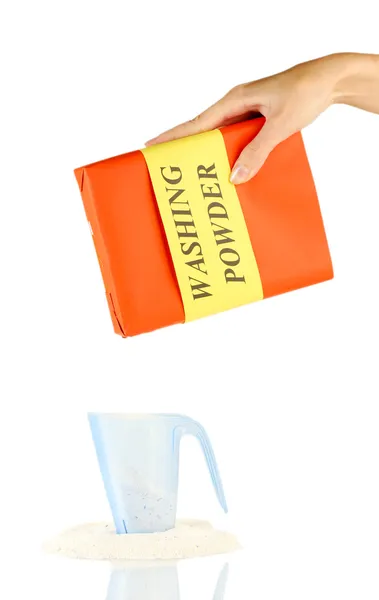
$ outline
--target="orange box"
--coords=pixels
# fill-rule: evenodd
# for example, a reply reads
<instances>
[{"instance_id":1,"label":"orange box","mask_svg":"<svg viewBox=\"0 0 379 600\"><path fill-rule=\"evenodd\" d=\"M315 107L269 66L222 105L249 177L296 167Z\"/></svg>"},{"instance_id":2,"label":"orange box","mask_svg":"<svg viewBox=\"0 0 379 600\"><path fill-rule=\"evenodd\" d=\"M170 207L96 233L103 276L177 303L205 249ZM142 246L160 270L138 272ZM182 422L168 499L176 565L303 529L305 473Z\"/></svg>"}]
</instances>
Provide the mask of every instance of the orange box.
<instances>
[{"instance_id":1,"label":"orange box","mask_svg":"<svg viewBox=\"0 0 379 600\"><path fill-rule=\"evenodd\" d=\"M115 332L125 337L132 336L185 321L182 300L164 230L145 159L141 151L135 151L76 169L75 173L80 189L87 217L92 229L94 242L106 290L107 298ZM333 277L333 269L316 191L301 134L297 133L278 146L271 154L260 172L250 181L236 187L259 271L265 298L328 280ZM244 146L257 135L265 121L260 118L220 128L231 167Z\"/></svg>"}]
</instances>

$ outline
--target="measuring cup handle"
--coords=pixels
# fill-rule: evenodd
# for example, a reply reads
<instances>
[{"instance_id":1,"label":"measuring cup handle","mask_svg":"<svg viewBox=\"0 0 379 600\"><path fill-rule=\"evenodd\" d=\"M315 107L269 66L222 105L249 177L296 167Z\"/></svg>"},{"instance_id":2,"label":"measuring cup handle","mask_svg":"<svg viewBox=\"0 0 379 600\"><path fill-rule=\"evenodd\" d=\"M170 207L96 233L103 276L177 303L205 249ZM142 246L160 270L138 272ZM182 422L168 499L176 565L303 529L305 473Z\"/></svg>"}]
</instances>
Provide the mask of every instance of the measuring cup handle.
<instances>
[{"instance_id":1,"label":"measuring cup handle","mask_svg":"<svg viewBox=\"0 0 379 600\"><path fill-rule=\"evenodd\" d=\"M229 564L225 563L221 571L218 579L213 597L213 600L223 600L225 595L227 582L229 573Z\"/></svg>"},{"instance_id":2,"label":"measuring cup handle","mask_svg":"<svg viewBox=\"0 0 379 600\"><path fill-rule=\"evenodd\" d=\"M177 429L180 433L180 437L187 434L195 436L199 441L203 451L212 481L215 492L221 506L226 514L228 509L222 482L215 455L208 435L204 427L198 422L186 416L177 416L178 422Z\"/></svg>"}]
</instances>

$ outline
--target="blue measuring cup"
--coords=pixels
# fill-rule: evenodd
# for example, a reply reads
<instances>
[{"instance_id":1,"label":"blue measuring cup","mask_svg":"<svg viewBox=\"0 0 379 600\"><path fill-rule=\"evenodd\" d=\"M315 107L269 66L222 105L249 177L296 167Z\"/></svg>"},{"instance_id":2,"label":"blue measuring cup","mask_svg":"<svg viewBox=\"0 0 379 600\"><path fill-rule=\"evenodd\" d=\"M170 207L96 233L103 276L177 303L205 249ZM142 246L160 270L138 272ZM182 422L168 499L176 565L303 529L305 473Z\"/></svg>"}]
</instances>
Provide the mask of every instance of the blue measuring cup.
<instances>
[{"instance_id":1,"label":"blue measuring cup","mask_svg":"<svg viewBox=\"0 0 379 600\"><path fill-rule=\"evenodd\" d=\"M179 459L180 441L184 435L194 435L200 442L218 500L223 510L227 513L227 506L221 479L212 447L205 429L197 422L187 416L172 414L137 414L89 413L89 420L101 472L117 533L152 533L166 531L175 527L178 491Z\"/></svg>"}]
</instances>

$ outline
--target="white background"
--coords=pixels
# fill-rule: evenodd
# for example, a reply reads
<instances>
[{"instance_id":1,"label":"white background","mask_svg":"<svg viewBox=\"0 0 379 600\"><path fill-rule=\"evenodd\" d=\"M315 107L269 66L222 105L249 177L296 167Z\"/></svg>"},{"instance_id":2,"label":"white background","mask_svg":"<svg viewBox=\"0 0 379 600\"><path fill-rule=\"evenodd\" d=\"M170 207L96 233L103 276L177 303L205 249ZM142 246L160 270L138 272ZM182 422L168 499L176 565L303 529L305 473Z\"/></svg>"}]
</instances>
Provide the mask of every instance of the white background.
<instances>
[{"instance_id":1,"label":"white background","mask_svg":"<svg viewBox=\"0 0 379 600\"><path fill-rule=\"evenodd\" d=\"M73 172L74 167L138 148L163 129L192 117L238 83L268 75L302 61L336 51L379 52L376 10L374 1L309 3L292 0L272 3L161 0L141 2L52 1L8 2L0 4L1 85L0 111L1 400L0 441L2 477L0 539L6 555L0 579L1 597L105 600L109 567L44 558L39 552L41 542L57 531L83 521L110 519L86 419L87 410L182 412L200 420L209 431L221 468L230 508L229 517L223 517L212 491L199 449L191 439L183 443L180 491L180 515L206 518L237 533L247 549L232 565L226 598L378 598L379 483L378 281L378 157L379 117L346 107L333 107L303 133L320 198L335 269L336 280L194 323L127 340L114 336L96 257ZM210 598L222 559L218 564L202 561L185 566L181 598ZM182 365L192 357L191 387Z\"/></svg>"}]
</instances>

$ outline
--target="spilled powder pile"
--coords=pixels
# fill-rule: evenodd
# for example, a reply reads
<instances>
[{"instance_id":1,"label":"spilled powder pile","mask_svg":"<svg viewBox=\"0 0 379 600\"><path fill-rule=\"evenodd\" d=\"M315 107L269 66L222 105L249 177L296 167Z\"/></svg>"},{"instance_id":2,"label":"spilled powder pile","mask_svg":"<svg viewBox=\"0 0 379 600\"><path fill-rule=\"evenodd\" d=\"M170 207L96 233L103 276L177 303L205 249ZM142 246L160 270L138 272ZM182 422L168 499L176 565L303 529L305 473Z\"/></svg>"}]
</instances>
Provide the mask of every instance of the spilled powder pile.
<instances>
[{"instance_id":1,"label":"spilled powder pile","mask_svg":"<svg viewBox=\"0 0 379 600\"><path fill-rule=\"evenodd\" d=\"M71 558L114 561L121 560L132 560L181 559L207 556L232 552L240 548L238 541L235 536L229 533L216 530L208 522L193 520L180 520L175 528L163 533L145 534L131 534L117 535L113 525L101 523L97 524L85 524L71 529L62 533L44 546L44 550L51 554L58 554Z\"/></svg>"}]
</instances>

